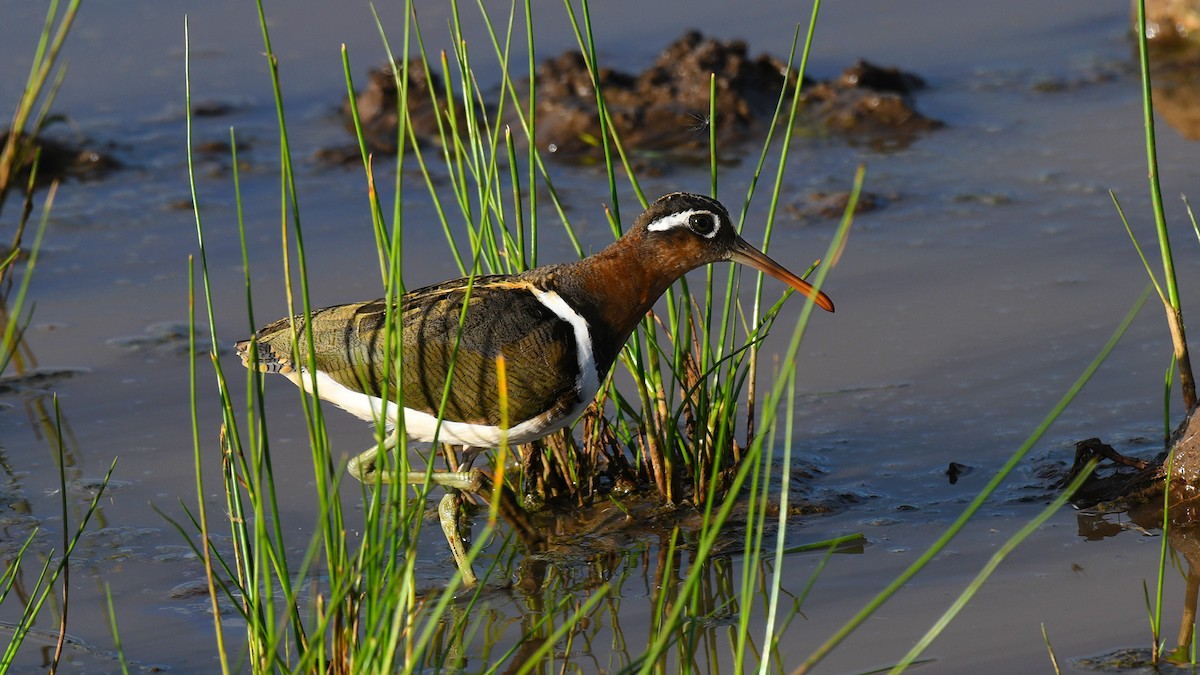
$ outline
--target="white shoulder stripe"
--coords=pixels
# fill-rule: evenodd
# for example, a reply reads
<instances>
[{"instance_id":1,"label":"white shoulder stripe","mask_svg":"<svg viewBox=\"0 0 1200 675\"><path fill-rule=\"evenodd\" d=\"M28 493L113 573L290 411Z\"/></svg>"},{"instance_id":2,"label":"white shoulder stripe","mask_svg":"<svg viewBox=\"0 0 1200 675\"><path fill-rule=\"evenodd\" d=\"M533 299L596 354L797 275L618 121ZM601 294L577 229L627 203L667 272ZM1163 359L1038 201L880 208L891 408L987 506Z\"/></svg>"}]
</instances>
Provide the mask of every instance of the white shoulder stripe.
<instances>
[{"instance_id":1,"label":"white shoulder stripe","mask_svg":"<svg viewBox=\"0 0 1200 675\"><path fill-rule=\"evenodd\" d=\"M575 338L579 372L576 385L579 395L586 407L599 391L599 380L589 327L585 318L573 309L563 298L553 291L544 291L535 288L531 290L538 300L562 319L572 326Z\"/></svg>"}]
</instances>

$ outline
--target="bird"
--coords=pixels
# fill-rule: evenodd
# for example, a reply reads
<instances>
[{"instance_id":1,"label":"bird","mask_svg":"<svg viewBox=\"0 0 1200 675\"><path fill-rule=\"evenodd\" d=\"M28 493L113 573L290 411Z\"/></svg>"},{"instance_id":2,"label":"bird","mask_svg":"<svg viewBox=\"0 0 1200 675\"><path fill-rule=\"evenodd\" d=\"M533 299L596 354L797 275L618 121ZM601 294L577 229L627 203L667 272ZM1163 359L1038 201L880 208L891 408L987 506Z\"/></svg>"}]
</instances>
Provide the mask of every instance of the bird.
<instances>
[{"instance_id":1,"label":"bird","mask_svg":"<svg viewBox=\"0 0 1200 675\"><path fill-rule=\"evenodd\" d=\"M573 262L544 265L516 274L479 275L452 280L406 292L390 307L386 299L332 306L270 323L234 346L244 366L265 373L281 373L299 387L363 419L386 422L390 432L384 441L349 460L347 472L363 483L426 483L426 471L399 476L377 470L379 456L394 449L403 417L403 430L412 440L462 445L465 451L531 442L572 424L596 396L629 336L664 292L689 271L711 263L729 261L747 265L784 282L830 313L835 309L829 297L742 239L726 208L717 199L678 191L652 202L622 237L597 253ZM456 524L459 490L480 492L483 475L477 471L432 472L432 480L449 490L439 506L442 526L465 583L475 583ZM400 383L385 351L388 316L400 323L396 334L403 363ZM501 401L498 361L502 357L507 398ZM312 372L306 331L312 330Z\"/></svg>"}]
</instances>

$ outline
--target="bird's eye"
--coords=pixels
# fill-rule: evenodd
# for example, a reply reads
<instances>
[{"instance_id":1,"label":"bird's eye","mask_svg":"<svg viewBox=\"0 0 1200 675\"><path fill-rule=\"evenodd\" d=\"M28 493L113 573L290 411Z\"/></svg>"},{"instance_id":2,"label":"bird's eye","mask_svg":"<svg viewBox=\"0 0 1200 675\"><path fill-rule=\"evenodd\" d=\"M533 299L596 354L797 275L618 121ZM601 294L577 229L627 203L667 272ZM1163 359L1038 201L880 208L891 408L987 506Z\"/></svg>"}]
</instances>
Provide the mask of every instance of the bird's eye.
<instances>
[{"instance_id":1,"label":"bird's eye","mask_svg":"<svg viewBox=\"0 0 1200 675\"><path fill-rule=\"evenodd\" d=\"M707 237L712 235L716 228L717 224L716 217L710 213L697 213L690 216L688 222L689 228L694 232L699 235Z\"/></svg>"}]
</instances>

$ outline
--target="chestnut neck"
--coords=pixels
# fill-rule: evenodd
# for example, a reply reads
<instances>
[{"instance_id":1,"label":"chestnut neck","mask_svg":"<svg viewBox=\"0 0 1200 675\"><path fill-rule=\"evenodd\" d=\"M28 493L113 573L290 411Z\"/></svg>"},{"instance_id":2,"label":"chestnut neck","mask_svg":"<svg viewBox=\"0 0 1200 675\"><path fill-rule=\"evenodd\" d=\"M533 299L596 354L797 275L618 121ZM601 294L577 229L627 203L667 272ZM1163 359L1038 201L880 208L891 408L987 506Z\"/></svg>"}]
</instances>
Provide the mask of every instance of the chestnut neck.
<instances>
[{"instance_id":1,"label":"chestnut neck","mask_svg":"<svg viewBox=\"0 0 1200 675\"><path fill-rule=\"evenodd\" d=\"M666 290L683 275L703 262L690 259L681 252L670 251L646 238L645 229L635 228L601 251L578 262L548 267L542 275L545 285L558 293L587 320L598 369L604 375L637 325Z\"/></svg>"}]
</instances>

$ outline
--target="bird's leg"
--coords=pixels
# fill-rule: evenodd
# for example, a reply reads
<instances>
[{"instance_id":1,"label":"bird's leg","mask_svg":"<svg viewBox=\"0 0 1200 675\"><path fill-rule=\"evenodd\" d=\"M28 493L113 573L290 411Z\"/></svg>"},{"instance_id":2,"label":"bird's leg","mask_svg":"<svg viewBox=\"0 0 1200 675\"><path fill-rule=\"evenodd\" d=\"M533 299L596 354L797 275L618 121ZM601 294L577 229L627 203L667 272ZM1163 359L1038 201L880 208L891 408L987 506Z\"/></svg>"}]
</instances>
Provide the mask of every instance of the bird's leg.
<instances>
[{"instance_id":1,"label":"bird's leg","mask_svg":"<svg viewBox=\"0 0 1200 675\"><path fill-rule=\"evenodd\" d=\"M463 445L459 454L459 467L455 470L470 470L473 463L479 454L484 448Z\"/></svg>"},{"instance_id":2,"label":"bird's leg","mask_svg":"<svg viewBox=\"0 0 1200 675\"><path fill-rule=\"evenodd\" d=\"M449 445L445 446L447 464L453 470L445 475L469 476L473 479L470 486L465 488L447 486L447 493L439 503L439 516L441 525L450 547L457 566L461 572L465 586L472 586L477 582L465 550L466 544L461 532L459 515L464 489L477 494L482 488L482 473L471 469L475 454L467 445L462 448L462 462L458 461L453 449Z\"/></svg>"},{"instance_id":3,"label":"bird's leg","mask_svg":"<svg viewBox=\"0 0 1200 675\"><path fill-rule=\"evenodd\" d=\"M528 513L520 504L512 490L503 482L497 484L492 476L479 470L469 468L484 448L463 446L459 455L459 474L472 476L470 488L462 488L480 496L489 504L496 504L499 515L505 519L528 547L532 550L537 549L544 541L544 535L531 522Z\"/></svg>"},{"instance_id":4,"label":"bird's leg","mask_svg":"<svg viewBox=\"0 0 1200 675\"><path fill-rule=\"evenodd\" d=\"M473 586L478 582L468 559L464 543L459 531L459 509L461 501L461 491L452 488L441 500L438 507L439 519L453 556L466 586Z\"/></svg>"},{"instance_id":5,"label":"bird's leg","mask_svg":"<svg viewBox=\"0 0 1200 675\"><path fill-rule=\"evenodd\" d=\"M383 442L361 453L350 460L347 465L348 472L360 482L370 484L423 484L427 482L445 487L448 492L441 500L438 508L439 520L465 584L471 586L478 582L470 566L459 526L459 511L463 491L481 493L484 486L484 477L481 471L468 469L475 453L469 453L467 462L456 467L464 470L427 472L421 471L379 471L378 464L381 456L391 451L397 445L399 430L395 428Z\"/></svg>"},{"instance_id":6,"label":"bird's leg","mask_svg":"<svg viewBox=\"0 0 1200 675\"><path fill-rule=\"evenodd\" d=\"M528 520L527 515L505 485L493 486L492 480L482 470L470 468L481 449L464 446L458 463L455 471L410 471L402 474L398 471L384 472L378 470L377 463L381 453L390 452L398 442L398 431L394 430L381 444L367 450L350 460L347 467L350 474L362 483L377 484L423 484L427 481L449 490L438 505L439 520L465 584L472 585L477 581L467 561L465 548L459 527L458 512L463 492L473 493L490 500L493 489L501 489L499 505L501 513L510 522L527 545L534 548L543 541L543 536Z\"/></svg>"},{"instance_id":7,"label":"bird's leg","mask_svg":"<svg viewBox=\"0 0 1200 675\"><path fill-rule=\"evenodd\" d=\"M464 492L476 494L489 501L498 496L499 511L510 523L530 548L538 546L543 539L541 533L534 528L506 485L496 485L490 476L478 469L473 469L472 465L482 448L463 446L457 457L451 452L447 452L447 462L456 471L444 473L434 473L432 477L449 490L439 505L439 516L443 530L466 585L474 585L476 579L467 559L465 544L460 530L459 509Z\"/></svg>"}]
</instances>

